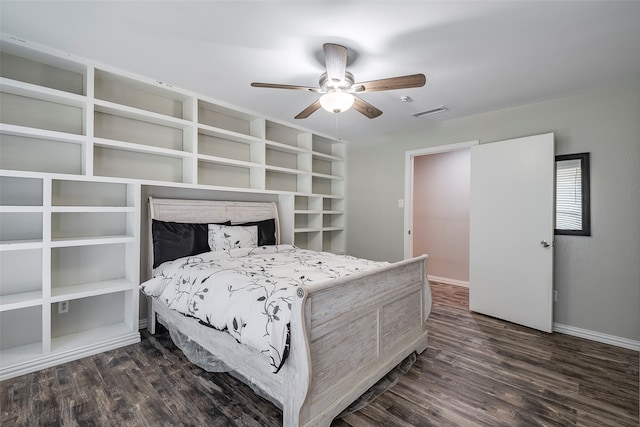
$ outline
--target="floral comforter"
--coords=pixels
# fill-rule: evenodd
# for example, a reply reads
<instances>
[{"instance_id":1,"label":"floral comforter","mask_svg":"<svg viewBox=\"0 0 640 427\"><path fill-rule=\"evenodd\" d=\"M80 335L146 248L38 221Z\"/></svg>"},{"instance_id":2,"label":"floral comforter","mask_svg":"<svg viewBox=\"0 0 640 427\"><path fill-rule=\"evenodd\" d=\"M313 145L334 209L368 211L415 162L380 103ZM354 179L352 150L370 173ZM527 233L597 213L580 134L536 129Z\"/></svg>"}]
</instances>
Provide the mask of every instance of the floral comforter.
<instances>
[{"instance_id":1,"label":"floral comforter","mask_svg":"<svg viewBox=\"0 0 640 427\"><path fill-rule=\"evenodd\" d=\"M288 326L290 318L292 300L299 285L317 283L345 276L388 264L347 256L301 249L291 245L277 245L209 252L164 263L154 270L154 278L142 284L141 288L144 293L158 298L170 308L198 319L203 323L220 330L226 330L239 342L253 347L269 358L273 372L277 372L284 362L288 349Z\"/></svg>"}]
</instances>

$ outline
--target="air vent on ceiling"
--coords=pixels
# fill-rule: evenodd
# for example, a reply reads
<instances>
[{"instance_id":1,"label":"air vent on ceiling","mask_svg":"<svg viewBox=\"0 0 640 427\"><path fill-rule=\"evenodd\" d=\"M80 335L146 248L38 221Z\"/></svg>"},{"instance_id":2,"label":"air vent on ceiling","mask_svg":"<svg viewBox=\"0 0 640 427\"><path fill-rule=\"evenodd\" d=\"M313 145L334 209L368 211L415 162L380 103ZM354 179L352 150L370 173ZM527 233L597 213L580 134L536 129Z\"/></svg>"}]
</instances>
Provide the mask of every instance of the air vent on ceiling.
<instances>
[{"instance_id":1,"label":"air vent on ceiling","mask_svg":"<svg viewBox=\"0 0 640 427\"><path fill-rule=\"evenodd\" d=\"M429 110L413 114L413 116L418 118L440 113L448 111L448 107L443 106Z\"/></svg>"}]
</instances>

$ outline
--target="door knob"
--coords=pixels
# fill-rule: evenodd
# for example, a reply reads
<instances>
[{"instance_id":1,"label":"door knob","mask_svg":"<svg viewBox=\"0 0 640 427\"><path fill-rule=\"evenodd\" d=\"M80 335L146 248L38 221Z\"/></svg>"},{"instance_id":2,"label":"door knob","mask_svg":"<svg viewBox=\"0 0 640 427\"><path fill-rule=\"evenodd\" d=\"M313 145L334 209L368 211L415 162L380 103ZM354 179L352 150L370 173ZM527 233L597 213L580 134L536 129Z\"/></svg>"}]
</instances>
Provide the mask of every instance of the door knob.
<instances>
[{"instance_id":1,"label":"door knob","mask_svg":"<svg viewBox=\"0 0 640 427\"><path fill-rule=\"evenodd\" d=\"M542 240L540 243L541 246L545 248L550 246L549 242L545 241L547 240Z\"/></svg>"}]
</instances>

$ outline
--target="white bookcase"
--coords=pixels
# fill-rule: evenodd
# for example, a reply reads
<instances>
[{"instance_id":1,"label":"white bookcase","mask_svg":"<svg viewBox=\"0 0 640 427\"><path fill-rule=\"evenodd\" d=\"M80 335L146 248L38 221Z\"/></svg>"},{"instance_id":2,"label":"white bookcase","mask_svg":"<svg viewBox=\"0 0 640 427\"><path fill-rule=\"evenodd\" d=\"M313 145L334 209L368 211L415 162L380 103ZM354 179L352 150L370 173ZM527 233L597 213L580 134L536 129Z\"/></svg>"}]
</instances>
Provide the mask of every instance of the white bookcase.
<instances>
[{"instance_id":1,"label":"white bookcase","mask_svg":"<svg viewBox=\"0 0 640 427\"><path fill-rule=\"evenodd\" d=\"M283 241L305 248L345 253L345 143L156 81L3 35L0 40L0 288L0 378L12 376L138 340L138 286L140 279L140 228L146 224L146 218L140 218L142 186L223 192L232 198L270 195L278 199ZM58 315L59 302L69 310Z\"/></svg>"},{"instance_id":2,"label":"white bookcase","mask_svg":"<svg viewBox=\"0 0 640 427\"><path fill-rule=\"evenodd\" d=\"M0 181L0 377L5 378L139 341L138 325L139 271L140 185L135 183L111 182L71 178L67 175L3 171Z\"/></svg>"}]
</instances>

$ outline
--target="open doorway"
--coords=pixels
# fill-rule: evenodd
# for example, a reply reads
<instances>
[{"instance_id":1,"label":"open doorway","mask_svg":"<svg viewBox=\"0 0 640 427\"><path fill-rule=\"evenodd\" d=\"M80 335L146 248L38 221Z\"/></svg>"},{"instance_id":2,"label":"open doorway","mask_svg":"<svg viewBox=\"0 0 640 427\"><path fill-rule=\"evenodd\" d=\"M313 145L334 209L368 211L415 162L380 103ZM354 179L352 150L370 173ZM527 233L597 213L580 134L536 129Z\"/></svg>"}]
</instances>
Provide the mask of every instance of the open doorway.
<instances>
[{"instance_id":1,"label":"open doorway","mask_svg":"<svg viewBox=\"0 0 640 427\"><path fill-rule=\"evenodd\" d=\"M468 308L469 282L469 223L470 171L470 147L478 144L477 141L413 150L406 153L405 224L405 258L425 253L429 254L428 269L428 278L431 284L434 301L462 308Z\"/></svg>"}]
</instances>

